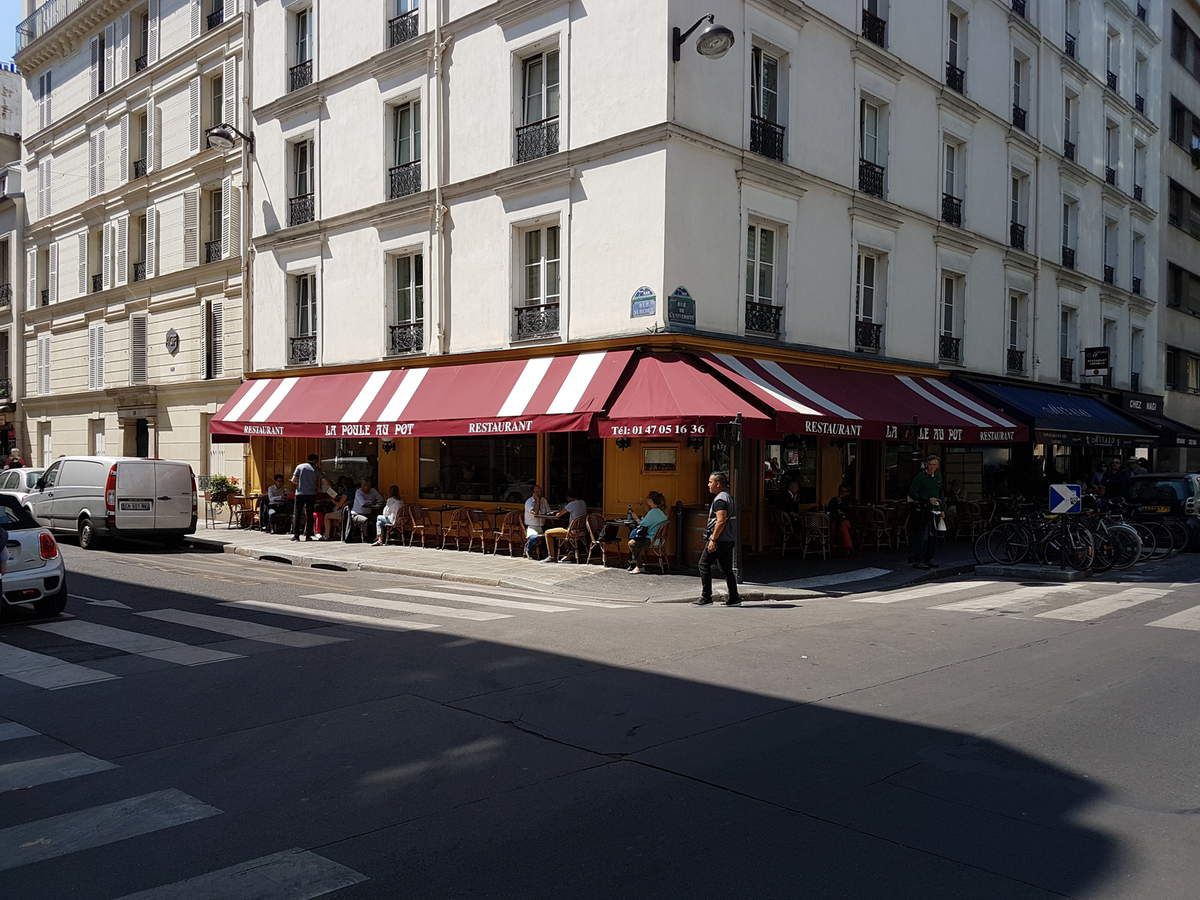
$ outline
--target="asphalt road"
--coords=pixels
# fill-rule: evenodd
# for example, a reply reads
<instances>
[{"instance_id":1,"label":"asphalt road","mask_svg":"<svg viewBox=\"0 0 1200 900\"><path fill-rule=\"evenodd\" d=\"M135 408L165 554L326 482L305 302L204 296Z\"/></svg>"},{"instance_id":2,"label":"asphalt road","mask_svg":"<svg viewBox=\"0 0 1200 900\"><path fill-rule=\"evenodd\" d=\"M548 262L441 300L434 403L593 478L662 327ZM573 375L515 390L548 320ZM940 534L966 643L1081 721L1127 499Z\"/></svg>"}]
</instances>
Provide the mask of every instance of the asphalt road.
<instances>
[{"instance_id":1,"label":"asphalt road","mask_svg":"<svg viewBox=\"0 0 1200 900\"><path fill-rule=\"evenodd\" d=\"M321 572L202 553L84 552L65 547L72 595L67 617L46 623L23 618L0 625L0 897L647 896L1195 897L1200 879L1200 702L1200 559L1180 558L1138 581L1054 588L962 580L906 590L734 608L621 604L360 573Z\"/></svg>"}]
</instances>

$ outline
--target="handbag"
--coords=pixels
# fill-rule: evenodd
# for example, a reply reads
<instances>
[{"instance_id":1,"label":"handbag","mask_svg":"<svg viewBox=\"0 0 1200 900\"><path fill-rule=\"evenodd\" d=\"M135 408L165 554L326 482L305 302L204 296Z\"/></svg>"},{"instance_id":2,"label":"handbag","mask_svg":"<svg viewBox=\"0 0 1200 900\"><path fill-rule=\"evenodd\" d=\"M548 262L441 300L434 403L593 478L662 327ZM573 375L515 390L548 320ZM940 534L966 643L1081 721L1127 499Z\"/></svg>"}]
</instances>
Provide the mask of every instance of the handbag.
<instances>
[{"instance_id":1,"label":"handbag","mask_svg":"<svg viewBox=\"0 0 1200 900\"><path fill-rule=\"evenodd\" d=\"M647 540L649 537L649 531L648 527L639 525L630 530L630 539L636 541Z\"/></svg>"}]
</instances>

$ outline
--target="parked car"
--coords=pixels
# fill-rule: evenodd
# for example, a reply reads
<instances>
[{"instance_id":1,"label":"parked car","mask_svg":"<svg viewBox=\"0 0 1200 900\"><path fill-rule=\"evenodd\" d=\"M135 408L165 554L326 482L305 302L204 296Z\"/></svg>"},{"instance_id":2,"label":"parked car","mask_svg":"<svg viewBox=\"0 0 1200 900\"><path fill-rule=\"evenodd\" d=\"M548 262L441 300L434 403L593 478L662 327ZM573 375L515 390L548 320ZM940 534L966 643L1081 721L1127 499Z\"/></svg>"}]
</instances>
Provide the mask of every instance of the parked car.
<instances>
[{"instance_id":1,"label":"parked car","mask_svg":"<svg viewBox=\"0 0 1200 900\"><path fill-rule=\"evenodd\" d=\"M197 518L197 489L195 475L188 463L157 459L74 456L60 458L46 468L27 501L36 519L53 531L77 534L81 548L92 549L98 539L137 538L176 543L195 531Z\"/></svg>"},{"instance_id":2,"label":"parked car","mask_svg":"<svg viewBox=\"0 0 1200 900\"><path fill-rule=\"evenodd\" d=\"M18 468L0 472L0 495L8 495L16 497L22 505L27 505L28 495L35 490L37 480L43 472L43 468Z\"/></svg>"},{"instance_id":3,"label":"parked car","mask_svg":"<svg viewBox=\"0 0 1200 900\"><path fill-rule=\"evenodd\" d=\"M68 599L64 562L55 539L49 530L39 525L27 509L11 495L0 495L0 524L7 532L8 536L0 567L2 590L0 597L0 617L9 608L31 608L38 616L53 616L62 613Z\"/></svg>"},{"instance_id":4,"label":"parked car","mask_svg":"<svg viewBox=\"0 0 1200 900\"><path fill-rule=\"evenodd\" d=\"M1189 533L1189 549L1195 550L1200 549L1200 475L1187 473L1163 473L1133 476L1128 482L1127 499L1137 507L1139 514L1167 516L1182 519Z\"/></svg>"}]
</instances>

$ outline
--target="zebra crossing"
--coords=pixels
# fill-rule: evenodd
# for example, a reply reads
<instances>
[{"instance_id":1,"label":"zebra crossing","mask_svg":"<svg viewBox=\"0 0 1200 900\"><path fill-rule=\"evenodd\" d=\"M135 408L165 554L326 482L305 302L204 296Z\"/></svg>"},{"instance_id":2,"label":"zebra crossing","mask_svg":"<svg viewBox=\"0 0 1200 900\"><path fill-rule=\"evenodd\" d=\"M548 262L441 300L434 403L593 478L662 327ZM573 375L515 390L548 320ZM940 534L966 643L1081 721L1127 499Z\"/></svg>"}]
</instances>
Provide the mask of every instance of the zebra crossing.
<instances>
[{"instance_id":1,"label":"zebra crossing","mask_svg":"<svg viewBox=\"0 0 1200 900\"><path fill-rule=\"evenodd\" d=\"M223 811L177 788L165 788L0 828L0 875L37 863L52 861L125 841L156 834L224 815ZM271 900L318 897L367 880L366 876L313 852L293 848L254 859L236 861L233 865L127 895L126 900L168 900L195 897L253 897ZM18 722L0 722L0 740L6 748L6 759L15 756L14 760L0 765L0 804L11 799L10 792L31 790L66 780L93 777L120 767L116 764L60 745L46 755L24 756L18 742L59 743Z\"/></svg>"}]
</instances>

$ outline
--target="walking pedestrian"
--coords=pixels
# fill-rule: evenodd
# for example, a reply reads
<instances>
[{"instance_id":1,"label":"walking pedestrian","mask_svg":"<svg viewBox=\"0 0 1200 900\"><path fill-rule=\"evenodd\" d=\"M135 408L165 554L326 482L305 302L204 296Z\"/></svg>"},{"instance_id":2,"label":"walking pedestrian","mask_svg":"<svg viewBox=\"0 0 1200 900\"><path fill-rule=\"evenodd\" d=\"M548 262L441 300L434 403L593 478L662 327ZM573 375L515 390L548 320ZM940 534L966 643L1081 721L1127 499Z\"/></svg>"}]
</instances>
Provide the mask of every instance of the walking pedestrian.
<instances>
[{"instance_id":1,"label":"walking pedestrian","mask_svg":"<svg viewBox=\"0 0 1200 900\"><path fill-rule=\"evenodd\" d=\"M909 499L915 504L909 520L910 552L908 562L916 568L925 569L937 567L934 557L936 552L938 539L938 524L941 518L943 495L942 477L939 472L940 458L931 454L926 460L922 469L914 478L909 489Z\"/></svg>"},{"instance_id":2,"label":"walking pedestrian","mask_svg":"<svg viewBox=\"0 0 1200 900\"><path fill-rule=\"evenodd\" d=\"M725 577L728 595L723 606L740 606L740 600L733 565L733 555L736 537L732 521L734 510L734 502L728 490L729 484L728 476L722 472L714 472L708 478L708 489L713 496L705 534L705 545L699 559L699 567L701 579L701 597L692 605L703 606L712 604L712 564L718 562Z\"/></svg>"},{"instance_id":3,"label":"walking pedestrian","mask_svg":"<svg viewBox=\"0 0 1200 900\"><path fill-rule=\"evenodd\" d=\"M299 541L302 528L306 541L313 541L314 514L318 489L320 483L319 458L318 454L310 454L305 462L300 464L295 468L292 479L296 492L291 541Z\"/></svg>"}]
</instances>

